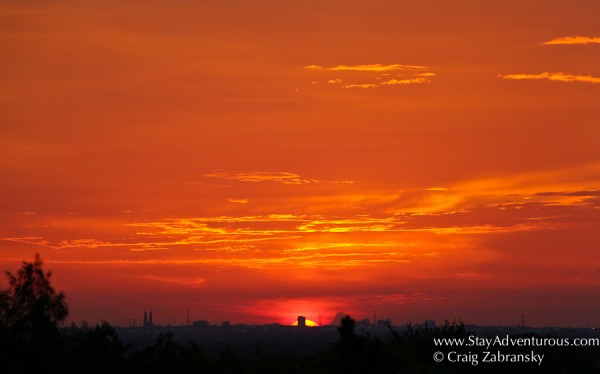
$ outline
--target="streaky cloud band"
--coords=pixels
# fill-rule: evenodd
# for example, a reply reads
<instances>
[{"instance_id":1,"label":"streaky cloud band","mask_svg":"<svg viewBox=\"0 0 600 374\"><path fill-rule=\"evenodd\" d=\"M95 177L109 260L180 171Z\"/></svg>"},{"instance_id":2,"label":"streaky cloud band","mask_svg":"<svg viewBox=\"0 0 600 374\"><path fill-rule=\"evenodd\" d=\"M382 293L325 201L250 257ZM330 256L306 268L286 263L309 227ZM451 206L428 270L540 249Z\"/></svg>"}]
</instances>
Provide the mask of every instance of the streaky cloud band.
<instances>
[{"instance_id":1,"label":"streaky cloud band","mask_svg":"<svg viewBox=\"0 0 600 374\"><path fill-rule=\"evenodd\" d=\"M596 83L600 83L600 77L596 77L589 75L579 75L569 74L562 72L543 72L538 74L515 74L501 75L500 77L504 79L515 80L545 80L565 82L575 82Z\"/></svg>"},{"instance_id":2,"label":"streaky cloud band","mask_svg":"<svg viewBox=\"0 0 600 374\"><path fill-rule=\"evenodd\" d=\"M566 37L559 37L543 43L545 45L567 45L588 44L600 44L600 37L575 36L568 36Z\"/></svg>"}]
</instances>

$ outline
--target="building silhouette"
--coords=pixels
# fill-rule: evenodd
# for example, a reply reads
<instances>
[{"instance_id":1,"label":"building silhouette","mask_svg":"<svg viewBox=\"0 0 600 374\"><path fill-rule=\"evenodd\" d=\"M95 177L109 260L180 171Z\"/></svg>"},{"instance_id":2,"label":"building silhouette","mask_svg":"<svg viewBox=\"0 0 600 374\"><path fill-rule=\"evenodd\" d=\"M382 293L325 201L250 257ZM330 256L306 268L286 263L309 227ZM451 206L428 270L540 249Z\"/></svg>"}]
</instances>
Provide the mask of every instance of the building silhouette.
<instances>
[{"instance_id":1,"label":"building silhouette","mask_svg":"<svg viewBox=\"0 0 600 374\"><path fill-rule=\"evenodd\" d=\"M304 316L298 316L297 321L298 327L306 327L306 317Z\"/></svg>"},{"instance_id":2,"label":"building silhouette","mask_svg":"<svg viewBox=\"0 0 600 374\"><path fill-rule=\"evenodd\" d=\"M146 328L154 327L153 320L153 314L151 309L148 314L146 310L144 312L143 327Z\"/></svg>"}]
</instances>

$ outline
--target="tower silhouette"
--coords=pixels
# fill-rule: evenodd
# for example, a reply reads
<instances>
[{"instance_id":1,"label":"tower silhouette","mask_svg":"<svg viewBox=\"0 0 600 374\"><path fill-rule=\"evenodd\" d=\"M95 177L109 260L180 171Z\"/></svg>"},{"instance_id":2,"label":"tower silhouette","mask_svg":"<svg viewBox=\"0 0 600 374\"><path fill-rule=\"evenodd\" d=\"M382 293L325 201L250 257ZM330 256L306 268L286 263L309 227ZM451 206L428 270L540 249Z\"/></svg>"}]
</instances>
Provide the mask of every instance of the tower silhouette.
<instances>
[{"instance_id":1,"label":"tower silhouette","mask_svg":"<svg viewBox=\"0 0 600 374\"><path fill-rule=\"evenodd\" d=\"M306 317L304 316L298 316L297 321L298 328L299 327L306 327Z\"/></svg>"},{"instance_id":2,"label":"tower silhouette","mask_svg":"<svg viewBox=\"0 0 600 374\"><path fill-rule=\"evenodd\" d=\"M153 315L152 310L149 310L149 314L145 309L144 313L144 317L143 326L145 328L153 327Z\"/></svg>"}]
</instances>

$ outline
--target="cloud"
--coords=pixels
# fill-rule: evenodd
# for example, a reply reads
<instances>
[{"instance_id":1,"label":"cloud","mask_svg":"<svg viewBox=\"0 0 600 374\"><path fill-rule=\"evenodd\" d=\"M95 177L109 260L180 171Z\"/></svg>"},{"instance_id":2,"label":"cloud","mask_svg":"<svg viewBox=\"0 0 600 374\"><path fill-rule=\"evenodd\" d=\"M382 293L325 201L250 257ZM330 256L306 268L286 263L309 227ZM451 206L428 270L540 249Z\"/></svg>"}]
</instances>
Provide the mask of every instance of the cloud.
<instances>
[{"instance_id":1,"label":"cloud","mask_svg":"<svg viewBox=\"0 0 600 374\"><path fill-rule=\"evenodd\" d=\"M247 172L240 172L238 173L220 170L204 174L205 177L210 178L214 178L244 182L274 182L278 183L296 185L316 183L345 184L351 184L355 182L350 180L336 181L320 180L305 178L297 174L289 172L265 172L261 171ZM235 202L230 200L229 200L231 202Z\"/></svg>"},{"instance_id":2,"label":"cloud","mask_svg":"<svg viewBox=\"0 0 600 374\"><path fill-rule=\"evenodd\" d=\"M342 86L342 88L347 88L345 89L352 88L373 88L381 86L378 84L369 83L367 84L350 84Z\"/></svg>"},{"instance_id":3,"label":"cloud","mask_svg":"<svg viewBox=\"0 0 600 374\"><path fill-rule=\"evenodd\" d=\"M405 85L410 84L427 83L431 81L425 77L420 76L420 77L408 79L399 79L401 80L396 79L392 79L388 81L381 83L381 85Z\"/></svg>"},{"instance_id":4,"label":"cloud","mask_svg":"<svg viewBox=\"0 0 600 374\"><path fill-rule=\"evenodd\" d=\"M243 199L227 198L227 201L233 203L244 204L246 204L250 201L247 199Z\"/></svg>"},{"instance_id":5,"label":"cloud","mask_svg":"<svg viewBox=\"0 0 600 374\"><path fill-rule=\"evenodd\" d=\"M395 64L385 65L377 63L375 64L351 65L340 65L332 67L324 67L317 65L310 65L305 67L305 69L312 70L340 71L352 71L375 72L380 72L400 70L417 70L426 69L429 67L417 65L411 65Z\"/></svg>"},{"instance_id":6,"label":"cloud","mask_svg":"<svg viewBox=\"0 0 600 374\"><path fill-rule=\"evenodd\" d=\"M166 247L157 247L152 243L143 243L145 244L139 247L133 247L129 249L130 251L135 252L141 252L154 251L167 250L170 248Z\"/></svg>"},{"instance_id":7,"label":"cloud","mask_svg":"<svg viewBox=\"0 0 600 374\"><path fill-rule=\"evenodd\" d=\"M395 247L402 246L402 243L375 243L353 242L337 242L333 243L315 243L289 249L284 249L283 252L295 252L318 251L334 249L364 248L373 247ZM407 246L410 244L406 243L403 245Z\"/></svg>"},{"instance_id":8,"label":"cloud","mask_svg":"<svg viewBox=\"0 0 600 374\"><path fill-rule=\"evenodd\" d=\"M42 237L36 236L27 236L25 237L6 237L0 238L0 240L12 242L22 243L31 245L42 246L47 246L51 245L51 242Z\"/></svg>"},{"instance_id":9,"label":"cloud","mask_svg":"<svg viewBox=\"0 0 600 374\"><path fill-rule=\"evenodd\" d=\"M342 86L342 88L374 88L387 85L407 85L414 84L427 83L432 82L428 78L421 76L417 77L408 79L393 79L380 83L356 84L350 84Z\"/></svg>"},{"instance_id":10,"label":"cloud","mask_svg":"<svg viewBox=\"0 0 600 374\"><path fill-rule=\"evenodd\" d=\"M562 45L583 44L600 44L600 37L575 36L568 36L566 37L559 37L543 43L545 45Z\"/></svg>"},{"instance_id":11,"label":"cloud","mask_svg":"<svg viewBox=\"0 0 600 374\"><path fill-rule=\"evenodd\" d=\"M407 191L397 191L367 195L355 195L355 191L343 192L338 195L312 197L339 207L349 203L363 205L368 208L358 214L353 211L320 209L318 214L311 207L310 196L295 200L288 208L267 208L279 214L261 214L251 209L226 216L175 217L141 222L120 222L121 227L108 227L99 237L68 237L52 234L47 237L29 236L1 238L12 247L17 243L61 250L65 253L81 254L80 260L91 259L99 253L105 253L113 261L143 260L150 264L195 264L205 266L223 266L235 268L304 269L328 269L386 267L390 264L405 264L407 270L418 269L433 256L446 256L457 248L467 251L496 236L509 237L513 235L530 236L561 231L578 230L596 219L600 205L597 172L600 166L594 164L577 168L570 166L564 169L472 180L449 185L426 185ZM472 268L447 270L452 273L473 274ZM193 286L195 281L184 279L181 283ZM220 203L228 204L224 195ZM243 200L235 196L230 200ZM240 177L235 173L225 175ZM303 178L293 173L294 178Z\"/></svg>"},{"instance_id":12,"label":"cloud","mask_svg":"<svg viewBox=\"0 0 600 374\"><path fill-rule=\"evenodd\" d=\"M588 75L574 75L561 72L552 73L550 72L543 72L538 74L515 74L501 75L502 79L519 80L545 80L567 82L579 82L596 83L600 83L600 77L595 77Z\"/></svg>"},{"instance_id":13,"label":"cloud","mask_svg":"<svg viewBox=\"0 0 600 374\"><path fill-rule=\"evenodd\" d=\"M274 182L286 184L306 184L319 182L316 180L303 178L297 174L289 172L263 172L259 171L253 172L240 172L238 173L222 171L215 171L215 172L203 174L205 177L246 182Z\"/></svg>"},{"instance_id":14,"label":"cloud","mask_svg":"<svg viewBox=\"0 0 600 374\"><path fill-rule=\"evenodd\" d=\"M127 247L130 251L134 251L138 252L147 251L163 250L168 248L160 245L178 244L169 242L163 243L141 242L115 241L116 242L109 242L91 238L63 240L59 242L53 242L42 237L5 237L0 239L0 240L5 241L16 242L40 247L44 247L54 249L87 249L108 248Z\"/></svg>"},{"instance_id":15,"label":"cloud","mask_svg":"<svg viewBox=\"0 0 600 374\"><path fill-rule=\"evenodd\" d=\"M600 190L585 190L585 191L563 192L544 192L536 193L535 196L575 196L596 197L600 197Z\"/></svg>"},{"instance_id":16,"label":"cloud","mask_svg":"<svg viewBox=\"0 0 600 374\"><path fill-rule=\"evenodd\" d=\"M449 189L442 187L429 187L431 188L427 188L424 190L431 191L446 191Z\"/></svg>"},{"instance_id":17,"label":"cloud","mask_svg":"<svg viewBox=\"0 0 600 374\"><path fill-rule=\"evenodd\" d=\"M92 249L102 247L110 247L118 245L118 244L103 241L95 239L76 239L72 240L64 240L59 243L56 248L66 249L67 248L88 248Z\"/></svg>"},{"instance_id":18,"label":"cloud","mask_svg":"<svg viewBox=\"0 0 600 374\"><path fill-rule=\"evenodd\" d=\"M141 278L149 280L168 284L193 288L207 288L207 282L205 278L197 277L166 277L151 275L145 275Z\"/></svg>"},{"instance_id":19,"label":"cloud","mask_svg":"<svg viewBox=\"0 0 600 374\"><path fill-rule=\"evenodd\" d=\"M376 88L382 86L397 86L417 84L430 83L432 77L437 75L432 72L424 72L421 70L430 69L426 66L414 65L392 64L388 65L378 64L365 64L361 65L341 65L330 67L324 67L317 65L310 65L305 67L305 69L315 71L335 71L339 74L345 74L344 79L337 77L326 80L328 85L340 85L341 88L347 89L360 88L364 89L371 88ZM357 74L363 77L362 82L356 82L357 78Z\"/></svg>"}]
</instances>

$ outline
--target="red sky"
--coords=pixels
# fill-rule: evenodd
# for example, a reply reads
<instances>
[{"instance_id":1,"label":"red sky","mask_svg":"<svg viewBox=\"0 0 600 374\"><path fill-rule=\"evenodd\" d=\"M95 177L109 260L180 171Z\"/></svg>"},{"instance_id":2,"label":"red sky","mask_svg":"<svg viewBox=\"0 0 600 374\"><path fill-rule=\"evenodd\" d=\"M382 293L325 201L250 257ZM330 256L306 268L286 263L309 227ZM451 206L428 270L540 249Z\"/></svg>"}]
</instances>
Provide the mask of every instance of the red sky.
<instances>
[{"instance_id":1,"label":"red sky","mask_svg":"<svg viewBox=\"0 0 600 374\"><path fill-rule=\"evenodd\" d=\"M38 251L53 271L55 287L66 292L72 322L107 320L123 326L151 307L157 323L181 324L189 308L191 318L238 323L292 322L299 314L329 322L339 310L360 318L376 316L396 322L461 319L467 323L518 324L524 314L529 325L599 326L600 297L600 3L593 1L276 1L174 1L3 1L0 8L0 266L12 271Z\"/></svg>"}]
</instances>

